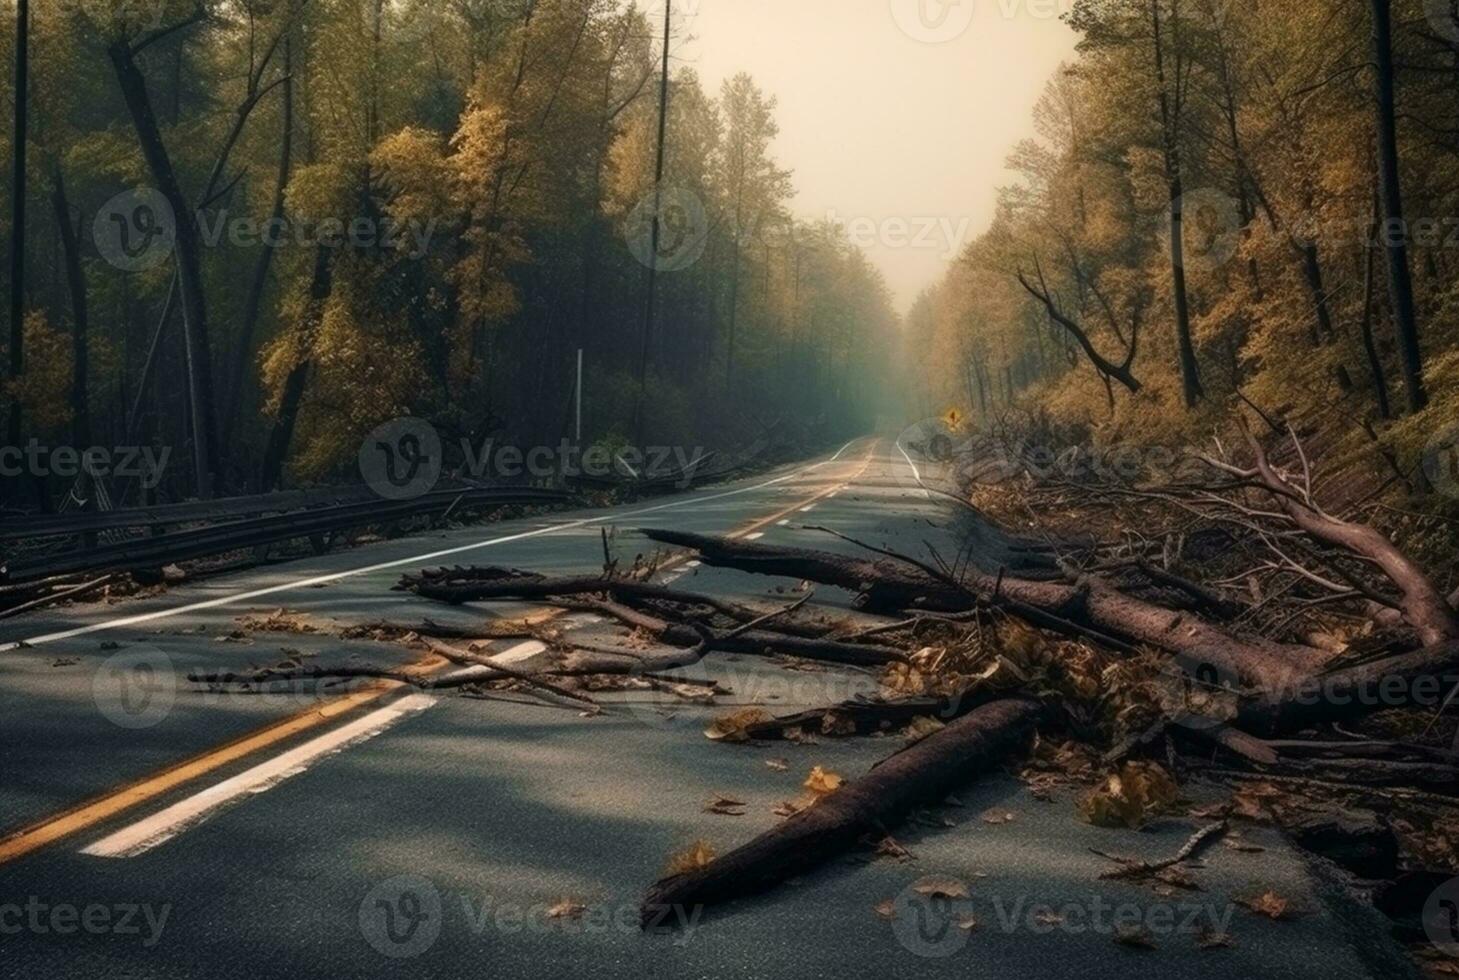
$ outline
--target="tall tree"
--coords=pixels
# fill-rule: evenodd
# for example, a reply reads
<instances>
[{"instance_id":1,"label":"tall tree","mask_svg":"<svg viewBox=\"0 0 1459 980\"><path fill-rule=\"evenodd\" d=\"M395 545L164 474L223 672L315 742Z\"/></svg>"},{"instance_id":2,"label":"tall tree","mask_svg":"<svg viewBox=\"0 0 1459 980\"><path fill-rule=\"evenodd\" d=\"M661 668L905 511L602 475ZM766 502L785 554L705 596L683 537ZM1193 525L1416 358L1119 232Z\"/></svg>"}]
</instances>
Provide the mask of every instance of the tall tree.
<instances>
[{"instance_id":1,"label":"tall tree","mask_svg":"<svg viewBox=\"0 0 1459 980\"><path fill-rule=\"evenodd\" d=\"M25 321L24 309L27 170L27 153L29 98L29 55L30 21L28 0L17 0L16 15L15 75L14 91L15 109L12 147L13 167L11 198L12 217L10 255L9 336L9 375L13 382L18 381L25 369L24 349ZM22 441L23 407L17 386L9 408L8 439L10 445L17 446Z\"/></svg>"},{"instance_id":2,"label":"tall tree","mask_svg":"<svg viewBox=\"0 0 1459 980\"><path fill-rule=\"evenodd\" d=\"M1377 148L1379 191L1384 220L1381 236L1387 260L1390 297L1409 410L1415 413L1425 408L1428 402L1409 254L1409 230L1404 208L1397 131L1396 80L1393 41L1391 0L1370 0L1374 65L1374 102L1377 120Z\"/></svg>"},{"instance_id":3,"label":"tall tree","mask_svg":"<svg viewBox=\"0 0 1459 980\"><path fill-rule=\"evenodd\" d=\"M1170 263L1177 343L1184 399L1187 407L1194 407L1204 396L1191 330L1190 304L1186 278L1185 243L1185 190L1182 157L1182 144L1187 95L1191 66L1181 35L1182 26L1180 0L1149 0L1151 36L1162 133L1162 152L1170 205ZM1168 29L1162 15L1162 6L1169 9Z\"/></svg>"},{"instance_id":4,"label":"tall tree","mask_svg":"<svg viewBox=\"0 0 1459 980\"><path fill-rule=\"evenodd\" d=\"M136 58L155 43L205 20L205 11L200 5L189 18L136 37L120 28L109 42L107 51L152 179L173 213L177 275L183 320L194 469L197 494L203 498L211 497L220 470L217 452L212 364L202 258L202 244L195 214L181 187L177 173L156 118L146 79Z\"/></svg>"},{"instance_id":5,"label":"tall tree","mask_svg":"<svg viewBox=\"0 0 1459 980\"><path fill-rule=\"evenodd\" d=\"M725 352L726 388L733 388L737 353L736 346L741 310L741 279L746 245L753 242L766 224L777 219L789 192L790 173L777 167L771 155L771 146L779 131L774 115L776 99L761 92L748 74L740 73L724 83L720 99L725 121L725 138L721 151L719 180L726 199L725 205L731 239L728 328Z\"/></svg>"},{"instance_id":6,"label":"tall tree","mask_svg":"<svg viewBox=\"0 0 1459 980\"><path fill-rule=\"evenodd\" d=\"M647 383L650 346L654 328L657 270L661 247L664 169L668 119L670 46L672 19L672 0L665 0L664 23L658 114L658 123L650 248L650 260L647 264L645 310L638 366L634 425L635 443L644 445L643 434L644 403L647 395Z\"/></svg>"}]
</instances>

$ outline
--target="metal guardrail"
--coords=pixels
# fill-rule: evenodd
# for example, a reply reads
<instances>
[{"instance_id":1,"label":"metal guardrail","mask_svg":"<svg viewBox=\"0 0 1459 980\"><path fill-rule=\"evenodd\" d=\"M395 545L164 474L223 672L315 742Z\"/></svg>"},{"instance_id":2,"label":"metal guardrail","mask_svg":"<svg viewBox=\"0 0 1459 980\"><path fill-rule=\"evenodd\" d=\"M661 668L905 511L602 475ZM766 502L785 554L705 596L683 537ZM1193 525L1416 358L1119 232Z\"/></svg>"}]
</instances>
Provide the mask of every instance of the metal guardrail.
<instances>
[{"instance_id":1,"label":"metal guardrail","mask_svg":"<svg viewBox=\"0 0 1459 980\"><path fill-rule=\"evenodd\" d=\"M285 513L346 504L358 504L381 499L365 486L355 487L314 489L94 512L77 512L55 515L28 515L0 520L0 540L30 539L54 536L68 536L100 531L163 527L171 525L237 519L273 513ZM460 491L439 491L454 494Z\"/></svg>"},{"instance_id":2,"label":"metal guardrail","mask_svg":"<svg viewBox=\"0 0 1459 980\"><path fill-rule=\"evenodd\" d=\"M0 582L22 585L69 575L157 569L164 565L256 548L293 539L310 538L362 526L387 523L418 516L509 505L548 506L574 502L582 491L612 492L631 497L671 493L732 478L757 463L758 454L710 473L706 467L719 454L707 453L683 471L634 479L583 477L568 478L569 490L519 486L473 486L439 489L409 501L386 501L365 486L326 488L94 512L0 518L0 543L50 541L50 550L32 555L15 555L0 562ZM113 537L131 532L137 536L94 546L97 534ZM72 538L81 546L63 550Z\"/></svg>"},{"instance_id":3,"label":"metal guardrail","mask_svg":"<svg viewBox=\"0 0 1459 980\"><path fill-rule=\"evenodd\" d=\"M158 568L164 565L380 523L429 514L510 505L552 505L572 502L577 497L568 491L527 487L485 487L435 491L413 500L393 502L374 497L335 504L319 503L329 496L314 491L149 508L103 514L89 514L22 522L23 537L65 534L78 535L103 526L115 529L160 527L172 523L225 519L223 523L148 536L93 548L12 560L0 568L0 579L9 582L23 582L83 572L92 573ZM240 520L225 520L229 517L278 510L282 512ZM298 509L301 495L317 504L311 509ZM90 526L89 519L110 517L112 524ZM293 509L283 510L291 496L296 501ZM359 496L352 490L343 492L346 497ZM329 491L337 501L342 491Z\"/></svg>"}]
</instances>

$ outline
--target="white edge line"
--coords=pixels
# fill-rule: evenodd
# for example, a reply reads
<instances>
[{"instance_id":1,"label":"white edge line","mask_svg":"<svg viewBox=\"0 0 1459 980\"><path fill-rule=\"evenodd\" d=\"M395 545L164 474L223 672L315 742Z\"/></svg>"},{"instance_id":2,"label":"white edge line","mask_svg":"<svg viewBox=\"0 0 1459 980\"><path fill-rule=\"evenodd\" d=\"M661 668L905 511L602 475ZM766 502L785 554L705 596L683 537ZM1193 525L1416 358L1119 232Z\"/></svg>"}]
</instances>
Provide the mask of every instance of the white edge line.
<instances>
[{"instance_id":1,"label":"white edge line","mask_svg":"<svg viewBox=\"0 0 1459 980\"><path fill-rule=\"evenodd\" d=\"M413 694L203 790L144 819L123 828L82 849L81 854L112 859L133 857L162 844L240 799L267 791L286 779L303 771L312 763L377 735L407 715L427 709L436 702L427 694Z\"/></svg>"},{"instance_id":2,"label":"white edge line","mask_svg":"<svg viewBox=\"0 0 1459 980\"><path fill-rule=\"evenodd\" d=\"M929 500L932 500L932 494L923 481L919 470L906 451L902 446L899 437L895 442L896 447L902 455L911 469L918 484L923 490Z\"/></svg>"},{"instance_id":3,"label":"white edge line","mask_svg":"<svg viewBox=\"0 0 1459 980\"><path fill-rule=\"evenodd\" d=\"M380 563L351 570L322 575L259 589L62 631L0 645L0 654L106 631L133 626L199 611L231 605L291 590L307 588L368 574L449 557L488 547L610 521L627 519L745 494L785 482L835 462L859 439L852 439L831 458L763 483L756 485L624 513L611 513L420 555Z\"/></svg>"}]
</instances>

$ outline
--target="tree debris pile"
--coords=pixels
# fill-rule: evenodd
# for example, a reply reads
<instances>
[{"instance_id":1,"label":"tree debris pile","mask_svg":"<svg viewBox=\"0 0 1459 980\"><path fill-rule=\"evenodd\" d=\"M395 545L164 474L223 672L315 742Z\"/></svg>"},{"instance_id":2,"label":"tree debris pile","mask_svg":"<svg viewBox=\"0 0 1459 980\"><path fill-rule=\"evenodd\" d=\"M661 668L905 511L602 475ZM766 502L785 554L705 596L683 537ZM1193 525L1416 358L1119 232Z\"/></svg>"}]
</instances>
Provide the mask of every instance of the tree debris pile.
<instances>
[{"instance_id":1,"label":"tree debris pile","mask_svg":"<svg viewBox=\"0 0 1459 980\"><path fill-rule=\"evenodd\" d=\"M704 734L721 743L757 743L896 734L902 747L857 781L822 774L806 800L785 805L783 822L735 851L682 866L652 886L642 907L645 925L666 923L674 906L714 903L760 891L863 842L894 854L887 831L977 774L1012 764L1036 799L1069 788L1083 818L1096 825L1134 828L1163 813L1184 812L1212 823L1189 851L1155 868L1113 857L1112 875L1177 886L1190 854L1215 844L1240 848L1242 822L1273 823L1363 878L1399 882L1404 875L1456 869L1459 760L1437 737L1459 681L1459 615L1428 574L1373 527L1328 513L1315 500L1309 468L1296 476L1273 465L1254 438L1249 463L1214 456L1205 462L1221 481L1211 486L1118 491L1162 500L1156 514L1180 512L1190 519L1178 529L1125 534L1117 542L1048 546L1043 558L1011 572L896 553L848 539L849 554L647 528L646 537L709 565L792 580L787 604L736 601L656 583L662 556L620 569L607 553L602 574L559 578L504 568L449 568L404 577L399 587L444 604L523 601L595 616L619 628L613 640L584 643L549 619L462 630L432 623L368 625L363 635L420 646L463 669L442 675L380 670L378 678L488 698L525 693L574 706L589 717L614 708L601 692L648 689L697 705L712 705L727 691L720 681L683 670L719 654L761 657L794 670L849 670L875 678L876 693L779 717L756 705L723 713ZM1258 592L1198 578L1181 545L1219 531L1242 543L1236 554L1268 553ZM1351 631L1345 645L1317 641L1296 627L1270 634L1255 611L1299 608L1321 589L1342 598L1322 605L1372 617L1371 629ZM547 649L528 671L480 653L480 640L534 638ZM1226 801L1191 812L1179 783L1194 777L1229 787ZM817 586L848 590L858 597L855 615L813 603ZM269 671L270 681L328 678L329 669L303 664ZM726 797L709 812L737 814L743 804ZM1273 913L1280 898L1256 896ZM357 665L338 677L369 675Z\"/></svg>"}]
</instances>

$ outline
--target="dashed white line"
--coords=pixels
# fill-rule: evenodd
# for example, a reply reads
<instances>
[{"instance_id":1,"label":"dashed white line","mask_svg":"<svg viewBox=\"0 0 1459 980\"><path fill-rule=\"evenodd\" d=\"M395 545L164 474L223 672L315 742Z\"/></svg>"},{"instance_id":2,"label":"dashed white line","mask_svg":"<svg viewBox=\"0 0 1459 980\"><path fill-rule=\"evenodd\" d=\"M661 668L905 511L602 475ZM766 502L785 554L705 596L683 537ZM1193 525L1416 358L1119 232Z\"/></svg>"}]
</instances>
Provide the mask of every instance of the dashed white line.
<instances>
[{"instance_id":1,"label":"dashed white line","mask_svg":"<svg viewBox=\"0 0 1459 980\"><path fill-rule=\"evenodd\" d=\"M509 664L524 661L546 650L546 645L535 639L517 644L498 654L489 655L491 660Z\"/></svg>"},{"instance_id":2,"label":"dashed white line","mask_svg":"<svg viewBox=\"0 0 1459 980\"><path fill-rule=\"evenodd\" d=\"M408 715L425 710L435 703L435 699L423 694L413 694L271 759L117 831L82 850L83 855L110 858L133 857L158 846L240 799L266 791L284 780L305 770L311 763L378 734Z\"/></svg>"},{"instance_id":3,"label":"dashed white line","mask_svg":"<svg viewBox=\"0 0 1459 980\"><path fill-rule=\"evenodd\" d=\"M744 540L749 541L757 540L765 536L765 532L761 531L758 531L745 535Z\"/></svg>"}]
</instances>

